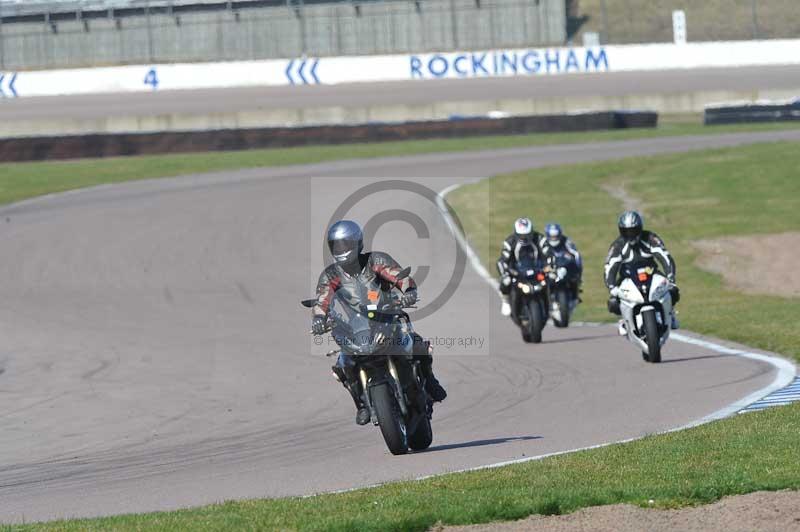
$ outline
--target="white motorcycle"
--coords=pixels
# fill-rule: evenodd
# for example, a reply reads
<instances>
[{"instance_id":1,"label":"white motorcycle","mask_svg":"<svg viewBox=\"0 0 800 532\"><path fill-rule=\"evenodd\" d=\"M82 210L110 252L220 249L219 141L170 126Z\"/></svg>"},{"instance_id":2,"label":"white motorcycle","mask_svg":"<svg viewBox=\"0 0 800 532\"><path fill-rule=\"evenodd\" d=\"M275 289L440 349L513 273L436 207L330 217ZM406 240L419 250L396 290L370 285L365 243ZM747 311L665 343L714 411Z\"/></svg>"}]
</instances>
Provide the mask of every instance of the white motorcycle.
<instances>
[{"instance_id":1,"label":"white motorcycle","mask_svg":"<svg viewBox=\"0 0 800 532\"><path fill-rule=\"evenodd\" d=\"M673 286L668 279L657 272L655 268L649 265L639 265L632 264L623 266L623 280L617 291L620 302L620 310L624 321L628 339L641 348L643 360L653 363L661 363L661 349L668 339L671 327L672 299L670 291Z\"/></svg>"}]
</instances>

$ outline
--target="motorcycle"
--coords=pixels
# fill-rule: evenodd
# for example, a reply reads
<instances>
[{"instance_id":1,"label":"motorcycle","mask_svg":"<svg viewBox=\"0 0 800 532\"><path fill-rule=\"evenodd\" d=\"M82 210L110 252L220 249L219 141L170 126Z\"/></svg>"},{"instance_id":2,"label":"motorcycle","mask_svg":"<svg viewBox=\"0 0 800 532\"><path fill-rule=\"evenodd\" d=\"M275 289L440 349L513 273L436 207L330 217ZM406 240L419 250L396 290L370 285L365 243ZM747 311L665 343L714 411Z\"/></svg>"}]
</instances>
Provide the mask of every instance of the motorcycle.
<instances>
[{"instance_id":1,"label":"motorcycle","mask_svg":"<svg viewBox=\"0 0 800 532\"><path fill-rule=\"evenodd\" d=\"M654 363L661 363L661 349L669 338L672 308L671 283L650 264L644 263L633 263L623 266L622 275L623 279L619 288L620 309L629 340L641 348L643 360Z\"/></svg>"},{"instance_id":2,"label":"motorcycle","mask_svg":"<svg viewBox=\"0 0 800 532\"><path fill-rule=\"evenodd\" d=\"M342 313L330 308L327 330L334 338L339 348L328 353L328 357L345 353L355 364L354 370L360 381L363 400L370 412L373 425L378 426L390 452L394 455L427 449L431 445L433 437L431 425L433 402L425 390L426 380L418 362L412 358L414 332L408 315L393 294L382 291L377 286L366 291L367 299L353 306L352 300L342 304ZM317 299L309 299L301 302L304 307L311 308L316 304ZM409 275L411 268L405 268L396 278L403 279Z\"/></svg>"},{"instance_id":3,"label":"motorcycle","mask_svg":"<svg viewBox=\"0 0 800 532\"><path fill-rule=\"evenodd\" d=\"M540 343L542 339L542 331L546 324L548 317L549 301L545 274L532 256L524 255L519 258L514 268L509 270L512 279L511 283L510 302L512 310L511 315L512 320L521 330L523 340L528 343Z\"/></svg>"},{"instance_id":4,"label":"motorcycle","mask_svg":"<svg viewBox=\"0 0 800 532\"><path fill-rule=\"evenodd\" d=\"M548 290L551 304L550 309L550 315L555 326L559 328L564 328L568 327L571 316L577 306L579 301L573 278L576 267L575 262L571 255L565 251L560 251L549 257L546 269L548 280Z\"/></svg>"}]
</instances>

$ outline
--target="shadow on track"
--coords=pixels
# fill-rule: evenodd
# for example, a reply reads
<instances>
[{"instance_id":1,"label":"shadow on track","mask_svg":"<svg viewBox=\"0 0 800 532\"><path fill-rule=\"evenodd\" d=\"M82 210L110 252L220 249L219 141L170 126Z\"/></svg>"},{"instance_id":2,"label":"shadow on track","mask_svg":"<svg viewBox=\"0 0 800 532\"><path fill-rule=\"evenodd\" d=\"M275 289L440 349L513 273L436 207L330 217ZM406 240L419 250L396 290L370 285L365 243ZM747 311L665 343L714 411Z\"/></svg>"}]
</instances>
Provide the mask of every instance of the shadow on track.
<instances>
[{"instance_id":1,"label":"shadow on track","mask_svg":"<svg viewBox=\"0 0 800 532\"><path fill-rule=\"evenodd\" d=\"M692 357L688 357L672 359L665 359L661 361L661 364L673 363L688 362L697 361L707 359L727 358L737 355L721 354L716 354L714 355L707 355Z\"/></svg>"},{"instance_id":2,"label":"shadow on track","mask_svg":"<svg viewBox=\"0 0 800 532\"><path fill-rule=\"evenodd\" d=\"M551 344L573 342L577 342L593 340L598 339L608 339L618 337L618 334L614 333L610 333L608 334L604 334L581 337L567 338L551 340L545 340L541 343L546 344Z\"/></svg>"},{"instance_id":3,"label":"shadow on track","mask_svg":"<svg viewBox=\"0 0 800 532\"><path fill-rule=\"evenodd\" d=\"M480 447L520 441L526 441L542 439L542 436L518 436L520 437L497 438L493 439L479 440L435 446L431 447L423 452L431 452L455 449L463 448Z\"/></svg>"}]
</instances>

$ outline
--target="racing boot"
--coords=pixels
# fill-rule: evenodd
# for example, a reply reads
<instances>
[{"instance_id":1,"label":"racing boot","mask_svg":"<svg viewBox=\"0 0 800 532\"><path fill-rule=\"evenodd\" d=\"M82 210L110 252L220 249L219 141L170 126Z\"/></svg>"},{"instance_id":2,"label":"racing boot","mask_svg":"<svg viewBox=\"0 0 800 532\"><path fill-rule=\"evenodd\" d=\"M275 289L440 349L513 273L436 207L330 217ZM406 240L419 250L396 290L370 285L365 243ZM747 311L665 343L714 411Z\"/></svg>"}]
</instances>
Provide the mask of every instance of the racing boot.
<instances>
[{"instance_id":1,"label":"racing boot","mask_svg":"<svg viewBox=\"0 0 800 532\"><path fill-rule=\"evenodd\" d=\"M367 407L359 392L360 386L358 382L348 378L347 372L343 368L333 365L332 370L335 377L349 392L357 410L356 421L357 425L365 425L369 423L371 419L370 411Z\"/></svg>"},{"instance_id":2,"label":"racing boot","mask_svg":"<svg viewBox=\"0 0 800 532\"><path fill-rule=\"evenodd\" d=\"M618 332L619 336L627 336L627 328L626 324L624 320L619 320L618 325Z\"/></svg>"},{"instance_id":3,"label":"racing boot","mask_svg":"<svg viewBox=\"0 0 800 532\"><path fill-rule=\"evenodd\" d=\"M502 295L501 310L501 315L508 318L511 314L511 308L509 299L509 295Z\"/></svg>"},{"instance_id":4,"label":"racing boot","mask_svg":"<svg viewBox=\"0 0 800 532\"><path fill-rule=\"evenodd\" d=\"M675 312L674 308L671 314L671 328L672 330L676 330L680 328L680 324L677 315L676 310Z\"/></svg>"},{"instance_id":5,"label":"racing boot","mask_svg":"<svg viewBox=\"0 0 800 532\"><path fill-rule=\"evenodd\" d=\"M357 412L356 419L356 423L363 426L369 423L371 419L370 412L368 408L362 405Z\"/></svg>"},{"instance_id":6,"label":"racing boot","mask_svg":"<svg viewBox=\"0 0 800 532\"><path fill-rule=\"evenodd\" d=\"M441 402L448 396L446 391L435 376L432 369L432 357L429 355L426 360L421 360L420 368L425 378L425 390L434 402Z\"/></svg>"},{"instance_id":7,"label":"racing boot","mask_svg":"<svg viewBox=\"0 0 800 532\"><path fill-rule=\"evenodd\" d=\"M425 341L420 335L415 332L413 334L413 353L414 359L418 361L421 372L426 381L425 386L426 391L434 402L441 402L447 397L447 393L433 373L432 366L433 359L432 356L433 349L429 341Z\"/></svg>"}]
</instances>

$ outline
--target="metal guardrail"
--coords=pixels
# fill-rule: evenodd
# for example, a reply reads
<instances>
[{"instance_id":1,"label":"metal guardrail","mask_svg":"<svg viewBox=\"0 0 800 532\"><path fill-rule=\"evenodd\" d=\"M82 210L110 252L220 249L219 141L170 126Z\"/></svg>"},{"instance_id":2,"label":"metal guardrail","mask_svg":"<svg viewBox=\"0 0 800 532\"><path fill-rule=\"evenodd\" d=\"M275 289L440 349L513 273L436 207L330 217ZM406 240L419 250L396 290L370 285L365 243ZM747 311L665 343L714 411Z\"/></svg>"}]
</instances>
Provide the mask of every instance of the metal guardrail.
<instances>
[{"instance_id":1,"label":"metal guardrail","mask_svg":"<svg viewBox=\"0 0 800 532\"><path fill-rule=\"evenodd\" d=\"M28 15L46 13L74 12L79 11L121 9L119 8L163 7L167 8L190 4L213 4L226 3L219 0L62 0L58 1L48 0L0 0L0 11L3 15L10 16Z\"/></svg>"}]
</instances>

